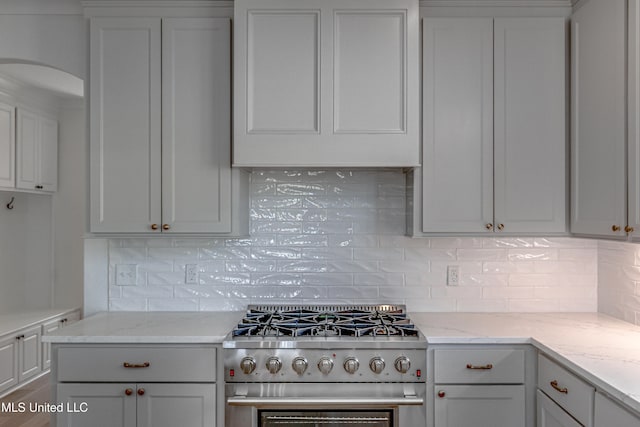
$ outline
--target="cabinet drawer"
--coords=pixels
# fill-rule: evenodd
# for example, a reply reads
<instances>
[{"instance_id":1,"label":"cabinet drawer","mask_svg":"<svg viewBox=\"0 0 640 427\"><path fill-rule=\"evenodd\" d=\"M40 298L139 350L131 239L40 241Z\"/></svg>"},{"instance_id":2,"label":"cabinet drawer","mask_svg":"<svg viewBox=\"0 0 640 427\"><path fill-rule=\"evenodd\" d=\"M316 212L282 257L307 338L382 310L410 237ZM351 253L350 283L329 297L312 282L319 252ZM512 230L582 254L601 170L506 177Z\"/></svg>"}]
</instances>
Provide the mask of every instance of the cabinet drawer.
<instances>
[{"instance_id":1,"label":"cabinet drawer","mask_svg":"<svg viewBox=\"0 0 640 427\"><path fill-rule=\"evenodd\" d=\"M60 347L57 352L58 382L65 382L206 382L213 382L216 378L216 349L212 347L133 346L92 346L90 347Z\"/></svg>"},{"instance_id":2,"label":"cabinet drawer","mask_svg":"<svg viewBox=\"0 0 640 427\"><path fill-rule=\"evenodd\" d=\"M458 349L446 350L434 350L434 378L436 383L490 384L520 384L524 382L524 369L525 359L524 350L512 349Z\"/></svg>"},{"instance_id":3,"label":"cabinet drawer","mask_svg":"<svg viewBox=\"0 0 640 427\"><path fill-rule=\"evenodd\" d=\"M581 423L585 426L589 427L593 425L594 388L565 369L540 354L538 360L538 387L546 394Z\"/></svg>"}]
</instances>

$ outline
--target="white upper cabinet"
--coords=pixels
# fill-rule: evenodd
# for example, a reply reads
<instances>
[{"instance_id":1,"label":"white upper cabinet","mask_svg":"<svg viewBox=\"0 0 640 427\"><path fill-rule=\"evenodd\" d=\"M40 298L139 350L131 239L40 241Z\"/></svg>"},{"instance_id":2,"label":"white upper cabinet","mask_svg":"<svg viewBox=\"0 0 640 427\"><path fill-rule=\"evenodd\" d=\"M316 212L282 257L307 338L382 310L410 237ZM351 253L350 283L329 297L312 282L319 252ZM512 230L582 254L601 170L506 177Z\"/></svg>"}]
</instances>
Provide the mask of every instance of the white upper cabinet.
<instances>
[{"instance_id":1,"label":"white upper cabinet","mask_svg":"<svg viewBox=\"0 0 640 427\"><path fill-rule=\"evenodd\" d=\"M627 225L624 231L635 237L640 236L640 117L640 0L628 0L628 61L628 124L628 159L627 163L628 177L628 210Z\"/></svg>"},{"instance_id":2,"label":"white upper cabinet","mask_svg":"<svg viewBox=\"0 0 640 427\"><path fill-rule=\"evenodd\" d=\"M495 227L505 232L532 233L564 233L567 228L567 205L566 158L567 144L566 125L567 111L565 103L566 95L566 22L564 18L507 18L495 20L494 35L495 84L494 91L494 155Z\"/></svg>"},{"instance_id":3,"label":"white upper cabinet","mask_svg":"<svg viewBox=\"0 0 640 427\"><path fill-rule=\"evenodd\" d=\"M57 188L57 163L58 141L58 125L57 121L22 108L18 108L17 115L17 134L16 187L20 189L38 191L55 192Z\"/></svg>"},{"instance_id":4,"label":"white upper cabinet","mask_svg":"<svg viewBox=\"0 0 640 427\"><path fill-rule=\"evenodd\" d=\"M429 233L566 233L566 140L565 69L566 23L564 18L427 18L423 19L423 137L422 168L414 173L412 234Z\"/></svg>"},{"instance_id":5,"label":"white upper cabinet","mask_svg":"<svg viewBox=\"0 0 640 427\"><path fill-rule=\"evenodd\" d=\"M0 187L15 187L15 107L0 102Z\"/></svg>"},{"instance_id":6,"label":"white upper cabinet","mask_svg":"<svg viewBox=\"0 0 640 427\"><path fill-rule=\"evenodd\" d=\"M233 160L234 166L417 166L419 162L419 35L418 4L417 0L399 0L391 2L380 0L237 0L234 5L234 139Z\"/></svg>"},{"instance_id":7,"label":"white upper cabinet","mask_svg":"<svg viewBox=\"0 0 640 427\"><path fill-rule=\"evenodd\" d=\"M625 49L626 41L625 26L627 0L607 0L582 2L572 18L572 200L571 231L577 234L624 237L626 222L626 144Z\"/></svg>"},{"instance_id":8,"label":"white upper cabinet","mask_svg":"<svg viewBox=\"0 0 640 427\"><path fill-rule=\"evenodd\" d=\"M244 234L248 225L248 209L240 207L242 171L231 171L230 156L231 29L229 18L118 18L98 17L91 21L91 232L207 233Z\"/></svg>"}]
</instances>

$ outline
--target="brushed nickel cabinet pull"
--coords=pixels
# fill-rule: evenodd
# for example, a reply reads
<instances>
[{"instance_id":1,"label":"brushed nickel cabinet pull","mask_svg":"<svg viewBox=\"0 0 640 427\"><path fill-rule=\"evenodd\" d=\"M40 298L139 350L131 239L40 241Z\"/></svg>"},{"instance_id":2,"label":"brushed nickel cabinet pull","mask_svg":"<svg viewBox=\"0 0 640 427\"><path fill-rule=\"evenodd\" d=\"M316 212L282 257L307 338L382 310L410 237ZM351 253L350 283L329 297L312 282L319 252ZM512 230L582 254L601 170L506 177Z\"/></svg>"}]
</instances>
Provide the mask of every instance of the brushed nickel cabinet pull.
<instances>
[{"instance_id":1,"label":"brushed nickel cabinet pull","mask_svg":"<svg viewBox=\"0 0 640 427\"><path fill-rule=\"evenodd\" d=\"M123 365L124 368L146 368L150 366L150 362L145 362L141 364L131 364L127 362L124 362Z\"/></svg>"},{"instance_id":2,"label":"brushed nickel cabinet pull","mask_svg":"<svg viewBox=\"0 0 640 427\"><path fill-rule=\"evenodd\" d=\"M466 367L467 369L476 370L489 370L493 368L493 364L489 364L481 366L476 366L472 364L467 364Z\"/></svg>"},{"instance_id":3,"label":"brushed nickel cabinet pull","mask_svg":"<svg viewBox=\"0 0 640 427\"><path fill-rule=\"evenodd\" d=\"M550 385L557 391L564 394L568 394L568 390L565 386L564 388L560 387L559 388L558 381L556 380L554 380L550 382Z\"/></svg>"}]
</instances>

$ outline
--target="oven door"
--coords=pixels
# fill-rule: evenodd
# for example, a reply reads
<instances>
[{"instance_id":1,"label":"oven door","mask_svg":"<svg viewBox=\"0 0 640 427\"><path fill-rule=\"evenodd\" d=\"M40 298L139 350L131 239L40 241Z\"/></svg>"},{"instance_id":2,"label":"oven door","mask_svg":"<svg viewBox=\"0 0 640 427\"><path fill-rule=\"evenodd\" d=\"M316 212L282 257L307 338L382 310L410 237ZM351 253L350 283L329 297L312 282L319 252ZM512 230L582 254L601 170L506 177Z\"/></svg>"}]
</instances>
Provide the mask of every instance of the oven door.
<instances>
[{"instance_id":1,"label":"oven door","mask_svg":"<svg viewBox=\"0 0 640 427\"><path fill-rule=\"evenodd\" d=\"M357 425L363 427L379 427L422 426L426 425L426 414L425 403L426 387L424 383L409 384L387 383L291 383L255 384L226 384L226 426L266 427L279 426L310 426L337 427Z\"/></svg>"}]
</instances>

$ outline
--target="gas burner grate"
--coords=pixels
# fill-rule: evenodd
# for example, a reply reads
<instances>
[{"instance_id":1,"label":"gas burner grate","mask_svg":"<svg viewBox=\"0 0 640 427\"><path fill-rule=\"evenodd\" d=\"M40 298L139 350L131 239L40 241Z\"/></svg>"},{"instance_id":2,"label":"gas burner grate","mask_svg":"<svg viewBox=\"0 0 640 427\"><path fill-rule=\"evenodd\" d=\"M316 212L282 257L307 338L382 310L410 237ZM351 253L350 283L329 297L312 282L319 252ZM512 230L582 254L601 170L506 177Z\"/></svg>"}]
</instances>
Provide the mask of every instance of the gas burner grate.
<instances>
[{"instance_id":1,"label":"gas burner grate","mask_svg":"<svg viewBox=\"0 0 640 427\"><path fill-rule=\"evenodd\" d=\"M343 336L353 337L374 336L418 336L418 331L407 317L404 308L399 306L251 306L246 315L233 332L233 336L303 337L320 337Z\"/></svg>"}]
</instances>

